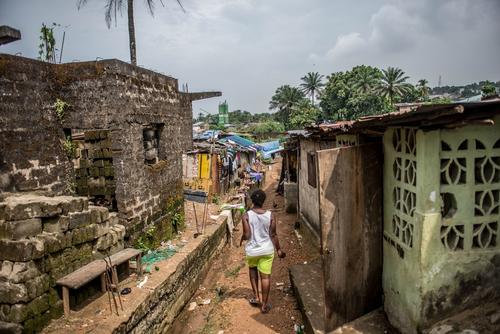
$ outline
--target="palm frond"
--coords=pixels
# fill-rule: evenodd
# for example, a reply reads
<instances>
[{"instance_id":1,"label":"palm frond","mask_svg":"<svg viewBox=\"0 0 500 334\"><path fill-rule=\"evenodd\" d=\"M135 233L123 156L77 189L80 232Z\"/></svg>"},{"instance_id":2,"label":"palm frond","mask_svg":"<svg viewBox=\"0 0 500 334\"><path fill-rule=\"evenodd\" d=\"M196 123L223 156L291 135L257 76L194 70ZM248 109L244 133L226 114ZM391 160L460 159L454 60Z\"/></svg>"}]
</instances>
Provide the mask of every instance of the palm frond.
<instances>
[{"instance_id":1,"label":"palm frond","mask_svg":"<svg viewBox=\"0 0 500 334\"><path fill-rule=\"evenodd\" d=\"M77 3L77 9L80 10L81 8L81 7L85 6L88 0L78 0Z\"/></svg>"}]
</instances>

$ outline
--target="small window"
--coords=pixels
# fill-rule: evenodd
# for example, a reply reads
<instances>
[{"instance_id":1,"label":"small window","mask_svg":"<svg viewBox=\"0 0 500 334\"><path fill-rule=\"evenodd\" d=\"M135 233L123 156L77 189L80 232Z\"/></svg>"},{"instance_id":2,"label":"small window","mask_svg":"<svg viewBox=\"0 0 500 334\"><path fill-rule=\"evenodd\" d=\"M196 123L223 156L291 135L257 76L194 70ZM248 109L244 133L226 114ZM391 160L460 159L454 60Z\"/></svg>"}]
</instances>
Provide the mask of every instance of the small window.
<instances>
[{"instance_id":1,"label":"small window","mask_svg":"<svg viewBox=\"0 0 500 334\"><path fill-rule=\"evenodd\" d=\"M159 162L160 150L160 141L162 126L162 124L154 124L143 129L143 134L144 152L145 164L155 164Z\"/></svg>"},{"instance_id":2,"label":"small window","mask_svg":"<svg viewBox=\"0 0 500 334\"><path fill-rule=\"evenodd\" d=\"M316 188L317 184L316 177L316 156L314 152L310 152L307 154L307 158L308 178L308 184L313 187Z\"/></svg>"}]
</instances>

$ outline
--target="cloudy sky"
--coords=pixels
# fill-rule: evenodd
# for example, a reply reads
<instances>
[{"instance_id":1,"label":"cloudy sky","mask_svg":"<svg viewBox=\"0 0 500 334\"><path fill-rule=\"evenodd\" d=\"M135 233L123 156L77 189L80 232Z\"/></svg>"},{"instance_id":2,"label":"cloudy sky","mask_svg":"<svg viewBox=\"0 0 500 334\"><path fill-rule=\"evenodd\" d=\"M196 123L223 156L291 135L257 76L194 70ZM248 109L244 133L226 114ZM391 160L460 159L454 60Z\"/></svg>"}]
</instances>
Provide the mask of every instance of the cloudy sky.
<instances>
[{"instance_id":1,"label":"cloudy sky","mask_svg":"<svg viewBox=\"0 0 500 334\"><path fill-rule=\"evenodd\" d=\"M325 75L361 64L383 67L394 66L402 68L414 82L422 78L428 79L431 86L437 85L439 76L442 75L442 84L463 84L486 79L500 81L500 0L195 0L182 0L187 13L182 12L173 0L163 0L165 8L157 1L154 18L147 11L143 0L135 0L138 65L179 78L179 84L188 83L190 91L221 90L224 97L194 104L193 111L196 116L201 108L214 112L218 103L227 98L231 110L242 109L254 113L268 111L268 102L277 87L283 84L297 85L304 74L310 71L317 71ZM36 57L39 31L42 22L49 23L56 22L66 27L57 30L56 40L60 41L63 29L67 32L62 62L102 58L117 58L129 62L128 35L125 9L117 24L108 29L104 20L104 0L89 0L86 6L78 11L75 0L0 0L0 25L5 24L21 29L23 40L0 47L0 53L19 53L27 57Z\"/></svg>"}]
</instances>

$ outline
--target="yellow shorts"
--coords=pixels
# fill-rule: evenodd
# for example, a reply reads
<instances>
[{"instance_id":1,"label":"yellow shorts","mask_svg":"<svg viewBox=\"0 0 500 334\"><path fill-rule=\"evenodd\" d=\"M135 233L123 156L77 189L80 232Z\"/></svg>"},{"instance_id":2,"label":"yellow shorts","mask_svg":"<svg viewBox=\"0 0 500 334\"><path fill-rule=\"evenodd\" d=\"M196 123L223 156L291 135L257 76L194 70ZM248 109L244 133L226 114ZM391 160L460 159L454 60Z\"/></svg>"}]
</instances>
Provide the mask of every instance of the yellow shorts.
<instances>
[{"instance_id":1,"label":"yellow shorts","mask_svg":"<svg viewBox=\"0 0 500 334\"><path fill-rule=\"evenodd\" d=\"M246 256L246 261L249 267L253 268L257 267L258 271L264 274L271 274L273 260L274 258L274 254L268 254L270 255L254 256Z\"/></svg>"}]
</instances>

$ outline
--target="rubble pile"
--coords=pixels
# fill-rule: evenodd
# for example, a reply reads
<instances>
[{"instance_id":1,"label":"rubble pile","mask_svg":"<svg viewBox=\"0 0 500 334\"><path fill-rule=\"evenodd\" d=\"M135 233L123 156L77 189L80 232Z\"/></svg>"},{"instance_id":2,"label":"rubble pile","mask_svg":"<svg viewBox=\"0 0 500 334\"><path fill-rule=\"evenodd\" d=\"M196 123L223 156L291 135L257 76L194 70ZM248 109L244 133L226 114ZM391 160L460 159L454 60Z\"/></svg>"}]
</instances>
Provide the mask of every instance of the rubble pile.
<instances>
[{"instance_id":1,"label":"rubble pile","mask_svg":"<svg viewBox=\"0 0 500 334\"><path fill-rule=\"evenodd\" d=\"M32 194L17 194L4 199L0 204L0 329L15 332L31 332L40 330L50 319L61 316L63 309L60 292L55 286L55 281L92 261L123 249L124 245L125 227L118 224L117 213L110 213L107 208L89 205L87 198L66 196L49 197ZM73 302L84 297L75 294Z\"/></svg>"}]
</instances>

